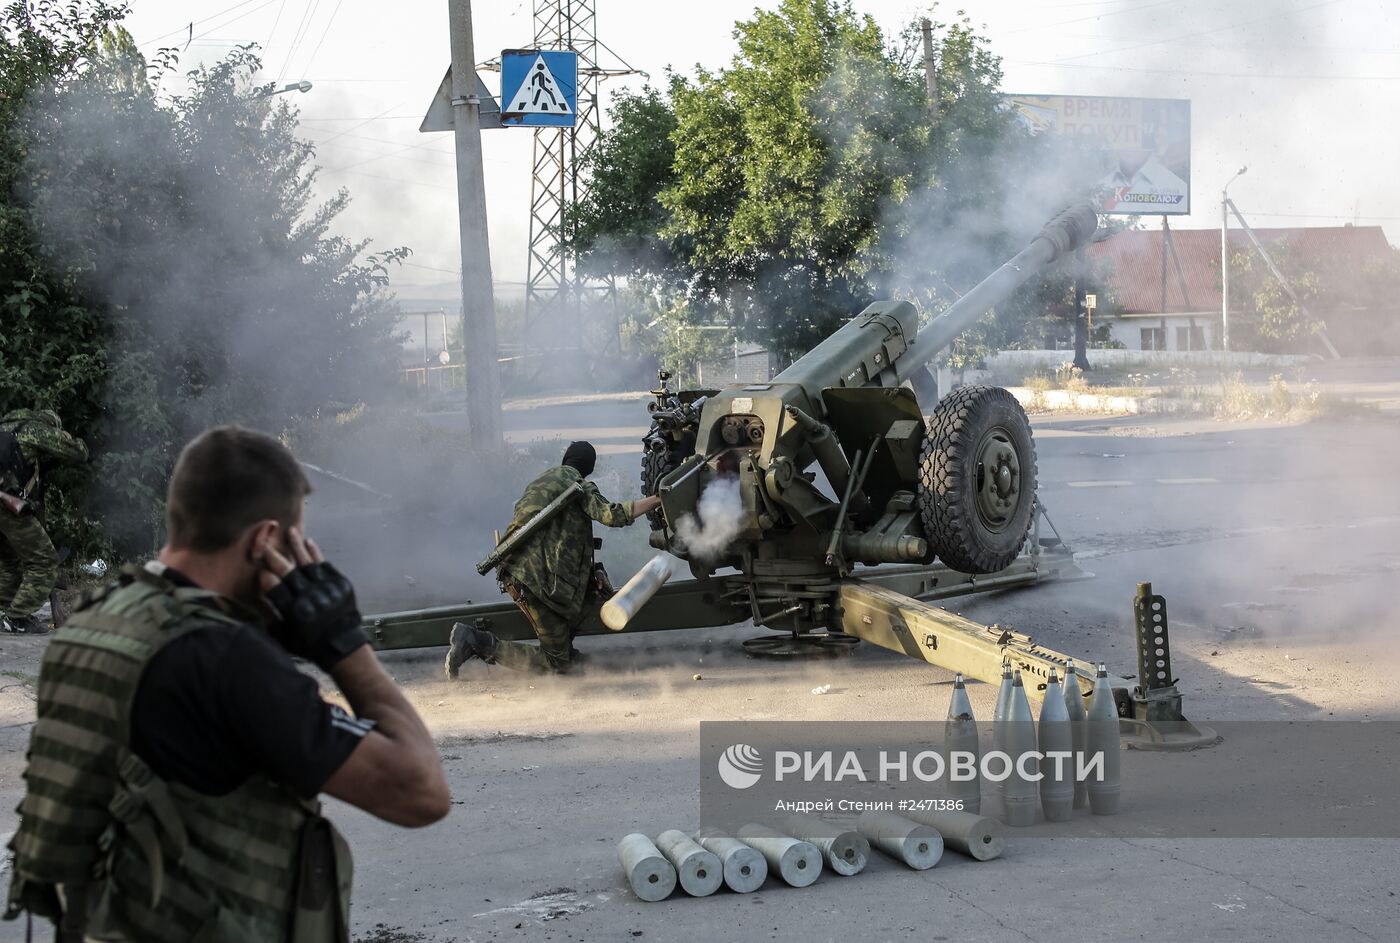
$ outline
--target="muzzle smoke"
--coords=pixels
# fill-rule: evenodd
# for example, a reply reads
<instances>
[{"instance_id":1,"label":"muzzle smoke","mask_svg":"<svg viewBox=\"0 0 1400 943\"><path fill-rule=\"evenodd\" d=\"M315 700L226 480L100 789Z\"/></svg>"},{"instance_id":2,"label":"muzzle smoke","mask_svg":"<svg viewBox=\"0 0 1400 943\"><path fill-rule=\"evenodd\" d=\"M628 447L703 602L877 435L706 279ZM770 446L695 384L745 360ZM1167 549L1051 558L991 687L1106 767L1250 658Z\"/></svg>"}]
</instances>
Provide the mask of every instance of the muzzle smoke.
<instances>
[{"instance_id":1,"label":"muzzle smoke","mask_svg":"<svg viewBox=\"0 0 1400 943\"><path fill-rule=\"evenodd\" d=\"M713 560L722 555L741 528L744 511L737 477L725 476L711 481L701 494L695 515L686 515L678 521L676 531L691 557L702 560Z\"/></svg>"}]
</instances>

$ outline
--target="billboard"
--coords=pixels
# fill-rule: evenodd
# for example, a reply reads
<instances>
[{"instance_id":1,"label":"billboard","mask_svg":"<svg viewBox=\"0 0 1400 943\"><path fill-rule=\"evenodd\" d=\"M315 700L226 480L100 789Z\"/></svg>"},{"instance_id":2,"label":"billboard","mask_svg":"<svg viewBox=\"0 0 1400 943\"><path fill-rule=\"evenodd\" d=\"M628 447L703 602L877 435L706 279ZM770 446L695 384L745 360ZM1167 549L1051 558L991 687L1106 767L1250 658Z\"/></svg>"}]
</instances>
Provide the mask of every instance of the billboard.
<instances>
[{"instance_id":1,"label":"billboard","mask_svg":"<svg viewBox=\"0 0 1400 943\"><path fill-rule=\"evenodd\" d=\"M1065 138L1069 144L1097 153L1101 162L1098 190L1103 212L1122 215L1184 215L1190 213L1190 100L1073 96L1006 95L1006 105L1032 134L1047 134Z\"/></svg>"}]
</instances>

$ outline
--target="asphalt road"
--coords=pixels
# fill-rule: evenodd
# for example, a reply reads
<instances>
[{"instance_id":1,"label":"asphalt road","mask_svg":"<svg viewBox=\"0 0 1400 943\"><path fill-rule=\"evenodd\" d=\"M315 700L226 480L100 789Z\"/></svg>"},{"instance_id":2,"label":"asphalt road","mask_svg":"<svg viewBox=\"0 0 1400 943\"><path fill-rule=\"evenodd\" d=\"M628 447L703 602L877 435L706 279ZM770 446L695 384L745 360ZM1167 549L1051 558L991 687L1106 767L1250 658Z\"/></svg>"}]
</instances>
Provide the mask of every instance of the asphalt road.
<instances>
[{"instance_id":1,"label":"asphalt road","mask_svg":"<svg viewBox=\"0 0 1400 943\"><path fill-rule=\"evenodd\" d=\"M1202 838L1187 824L1146 836L1132 831L1152 790L1126 785L1119 838L1076 838L1099 823L1081 815L1051 838L1012 837L1004 858L978 865L949 852L934 870L914 874L880 858L853 879L826 875L806 890L768 884L757 893L641 904L623 884L613 845L627 832L692 827L697 814L699 720L942 720L951 672L866 645L844 660L813 662L754 661L738 652L738 641L757 630L739 627L586 639L587 667L568 678L537 678L471 662L457 684L440 679L442 650L388 654L385 659L439 739L457 802L449 819L425 831L403 831L331 802L357 854L355 939L364 943L487 940L782 940L1117 941L1165 938L1253 941L1392 941L1400 924L1400 842L1390 839ZM1400 573L1400 501L1395 492L1400 426L1388 419L1323 426L1228 425L1206 421L1060 418L1036 420L1041 495L1058 529L1096 578L961 600L951 607L980 622L1008 624L1061 651L1107 661L1117 674L1134 671L1130 600L1137 582L1147 580L1168 599L1174 662L1191 718L1207 723L1228 720L1397 720L1394 584ZM631 481L643 413L616 401L596 407L563 404L507 415L512 440L592 437L621 481ZM14 808L32 700L24 682L0 686L0 809ZM16 680L34 669L42 642L20 638L0 641L0 658ZM1299 784L1322 805L1371 786L1339 768L1335 778ZM1259 745L1236 740L1213 748L1208 768L1228 780L1232 763L1249 764ZM1133 776L1179 773L1190 757L1156 754L1131 758ZM976 684L970 689L978 716L989 717L995 690ZM2 925L0 939L22 939L11 925ZM1395 807L1381 803L1375 815L1394 818Z\"/></svg>"},{"instance_id":2,"label":"asphalt road","mask_svg":"<svg viewBox=\"0 0 1400 943\"><path fill-rule=\"evenodd\" d=\"M622 833L691 826L696 816L697 720L942 719L950 672L867 646L838 662L754 662L736 651L753 626L732 628L586 640L591 665L576 677L531 679L473 663L457 685L436 680L438 653L388 657L440 735L459 806L449 821L421 835L399 832L347 812L357 847L366 849L356 913L365 939L484 940L542 939L1019 940L1136 940L1163 936L1250 941L1391 940L1400 921L1396 840L1194 838L1189 825L1151 837L1075 838L1090 822L1064 827L1061 838L1013 838L1005 858L978 866L949 852L937 869L916 875L881 859L856 879L827 876L803 891L768 884L760 893L640 904L622 884L613 846ZM1041 494L1058 528L1096 579L966 599L951 607L976 620L1013 626L1060 650L1107 661L1117 673L1134 671L1130 601L1137 582L1147 580L1169 600L1176 671L1196 720L1396 720L1400 707L1393 685L1397 620L1390 599L1400 564L1400 501L1394 494L1400 427L1387 419L1328 427L1060 418L1036 420ZM589 436L616 448L608 458L626 470L636 458L625 451L642 431L623 404L599 409L561 405L510 419L513 437ZM1337 781L1313 784L1319 803L1334 802L1349 772L1337 770ZM1216 746L1217 766L1247 755L1251 743ZM994 691L973 685L975 709L988 717ZM1140 796L1127 798L1120 820L1129 833ZM1152 776L1152 763L1189 763L1182 757L1155 755L1138 774Z\"/></svg>"}]
</instances>

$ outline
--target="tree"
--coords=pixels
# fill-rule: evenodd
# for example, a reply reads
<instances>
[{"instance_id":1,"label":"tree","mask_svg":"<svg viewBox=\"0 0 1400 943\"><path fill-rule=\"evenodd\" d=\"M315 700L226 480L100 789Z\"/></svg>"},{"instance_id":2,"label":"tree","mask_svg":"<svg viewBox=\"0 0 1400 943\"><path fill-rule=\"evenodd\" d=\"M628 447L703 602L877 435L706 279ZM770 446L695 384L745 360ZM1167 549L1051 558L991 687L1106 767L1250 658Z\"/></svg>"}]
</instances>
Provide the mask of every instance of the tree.
<instances>
[{"instance_id":1,"label":"tree","mask_svg":"<svg viewBox=\"0 0 1400 943\"><path fill-rule=\"evenodd\" d=\"M1294 301L1274 276L1261 256L1251 248L1234 250L1230 257L1231 341L1233 349L1252 350L1270 353L1311 352L1314 348L1313 339L1322 328L1318 305L1321 295L1321 281L1318 274L1286 241L1269 247L1270 254L1288 278L1289 284L1299 301Z\"/></svg>"},{"instance_id":2,"label":"tree","mask_svg":"<svg viewBox=\"0 0 1400 943\"><path fill-rule=\"evenodd\" d=\"M164 484L178 447L210 423L237 422L277 433L335 403L349 404L386 392L397 368L394 312L382 292L389 266L408 250L366 253L366 244L331 235L330 226L349 200L344 190L320 206L312 202L314 150L296 137L296 115L288 106L251 95L258 59L251 49L237 49L215 65L188 72L188 90L158 97L156 87L176 83L169 55L148 66L118 24L122 9L81 2L68 7L43 0L7 8L0 86L28 81L22 104L5 113L6 154L14 154L2 217L24 252L0 259L8 328L0 337L0 406L53 405L95 446L96 461L70 478L56 507L66 537L106 538L123 554L147 553L157 539ZM26 73L25 60L36 48L49 71ZM8 331L12 314L23 314L23 332Z\"/></svg>"},{"instance_id":3,"label":"tree","mask_svg":"<svg viewBox=\"0 0 1400 943\"><path fill-rule=\"evenodd\" d=\"M913 25L890 43L870 18L835 0L783 0L774 11L761 10L735 27L739 50L728 68L672 78L666 101L656 90L614 101L611 124L593 158L594 196L575 216L577 246L587 266L645 280L677 319L737 324L741 335L790 356L800 355L877 297L905 297L932 313L954 300L1009 256L1083 180L1072 162L1057 159L1049 144L1024 134L1000 105L1000 63L966 20L936 26L940 100L936 122L929 113L918 32ZM1004 340L991 324L979 332L984 341ZM988 348L980 341L968 348L977 358Z\"/></svg>"}]
</instances>

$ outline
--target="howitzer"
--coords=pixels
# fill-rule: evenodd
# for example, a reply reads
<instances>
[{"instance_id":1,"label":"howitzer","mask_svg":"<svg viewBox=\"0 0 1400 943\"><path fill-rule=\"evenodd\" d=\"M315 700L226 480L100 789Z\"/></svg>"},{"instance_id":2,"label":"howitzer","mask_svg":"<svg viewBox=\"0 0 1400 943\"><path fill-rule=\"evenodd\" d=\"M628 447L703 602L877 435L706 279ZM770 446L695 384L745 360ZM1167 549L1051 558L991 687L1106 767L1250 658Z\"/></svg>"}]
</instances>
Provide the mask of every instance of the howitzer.
<instances>
[{"instance_id":1,"label":"howitzer","mask_svg":"<svg viewBox=\"0 0 1400 943\"><path fill-rule=\"evenodd\" d=\"M1029 635L970 622L929 602L966 593L1086 576L1060 540L1041 537L1040 522L1049 520L1036 497L1036 459L1029 421L1008 391L980 385L957 389L936 402L920 403L911 382L961 332L1027 281L1087 243L1098 226L1095 207L1084 201L1055 216L1026 247L922 328L912 304L876 301L767 383L735 384L723 390L669 391L663 372L643 446L642 491L660 496L661 508L652 515L651 545L688 560L694 580L672 581L636 607L628 631L754 623L786 634L748 640L744 647L754 655L845 648L862 639L994 684L1006 659L1021 671L1034 695L1053 669L1088 692L1093 680L1068 671L1067 656L1040 646ZM503 637L528 638L533 634L506 603L388 614L372 619L371 636L388 648L445 641L451 621L470 621ZM741 504L736 538L718 556L702 559L689 553L677 525L698 512L706 485L722 477L737 481ZM1114 678L1113 687L1124 716L1135 710L1126 679ZM580 635L608 632L599 622L582 626Z\"/></svg>"},{"instance_id":2,"label":"howitzer","mask_svg":"<svg viewBox=\"0 0 1400 943\"><path fill-rule=\"evenodd\" d=\"M565 507L570 500L582 490L582 481L575 481L527 521L498 544L477 566L478 573L484 576L497 566L518 546Z\"/></svg>"}]
</instances>

